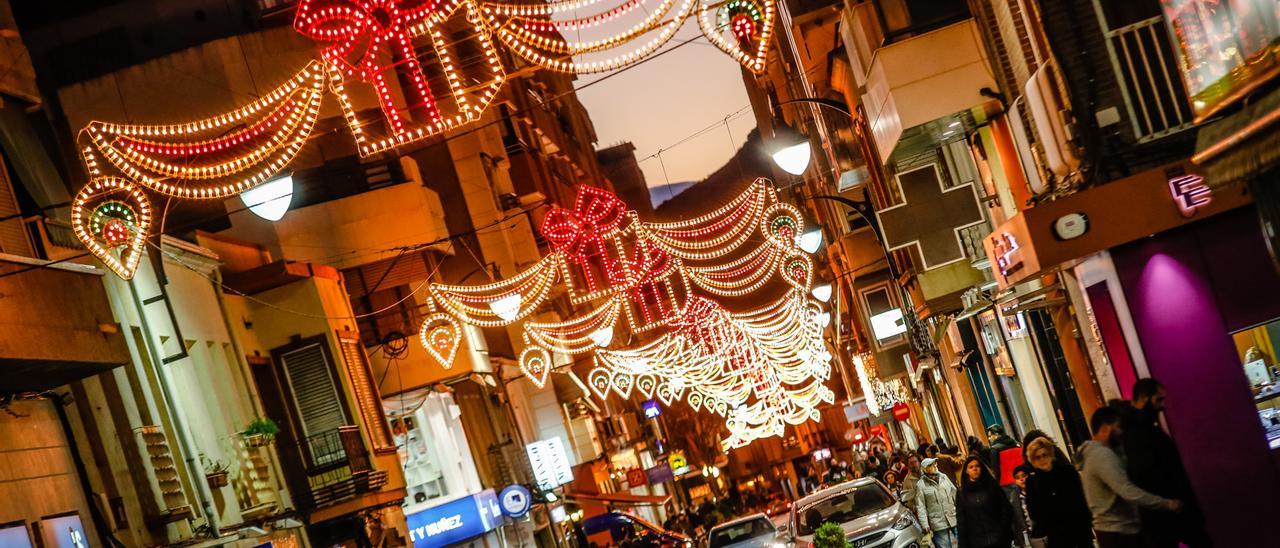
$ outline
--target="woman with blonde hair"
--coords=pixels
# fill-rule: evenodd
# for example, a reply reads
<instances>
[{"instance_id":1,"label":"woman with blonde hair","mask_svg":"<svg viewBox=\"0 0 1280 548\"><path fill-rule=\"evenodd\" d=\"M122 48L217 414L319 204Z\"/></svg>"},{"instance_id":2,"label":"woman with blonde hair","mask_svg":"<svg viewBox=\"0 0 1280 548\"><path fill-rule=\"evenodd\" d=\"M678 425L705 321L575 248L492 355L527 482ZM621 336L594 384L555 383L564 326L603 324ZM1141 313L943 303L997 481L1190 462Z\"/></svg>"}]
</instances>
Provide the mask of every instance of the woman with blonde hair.
<instances>
[{"instance_id":1,"label":"woman with blonde hair","mask_svg":"<svg viewBox=\"0 0 1280 548\"><path fill-rule=\"evenodd\" d=\"M1026 497L1027 509L1032 525L1031 536L1034 542L1042 538L1045 548L1093 548L1092 515L1086 501L1082 481L1079 473L1067 460L1051 439L1046 436L1035 439L1026 447L1027 461L1035 470L1027 480Z\"/></svg>"}]
</instances>

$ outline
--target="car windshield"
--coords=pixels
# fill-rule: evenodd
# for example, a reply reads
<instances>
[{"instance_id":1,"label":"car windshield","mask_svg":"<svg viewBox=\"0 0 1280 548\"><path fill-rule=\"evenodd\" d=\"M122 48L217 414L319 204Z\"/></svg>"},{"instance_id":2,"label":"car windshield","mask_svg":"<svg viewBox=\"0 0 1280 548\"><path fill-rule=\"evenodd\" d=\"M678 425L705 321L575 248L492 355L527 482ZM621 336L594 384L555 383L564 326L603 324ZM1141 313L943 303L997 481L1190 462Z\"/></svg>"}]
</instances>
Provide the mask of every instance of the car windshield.
<instances>
[{"instance_id":1,"label":"car windshield","mask_svg":"<svg viewBox=\"0 0 1280 548\"><path fill-rule=\"evenodd\" d=\"M762 536L774 536L776 532L772 524L766 518L756 518L717 529L712 533L709 543L709 548L721 548Z\"/></svg>"},{"instance_id":2,"label":"car windshield","mask_svg":"<svg viewBox=\"0 0 1280 548\"><path fill-rule=\"evenodd\" d=\"M822 524L828 522L842 524L890 507L895 501L878 483L870 483L839 492L797 510L795 517L795 525L800 536L810 535Z\"/></svg>"}]
</instances>

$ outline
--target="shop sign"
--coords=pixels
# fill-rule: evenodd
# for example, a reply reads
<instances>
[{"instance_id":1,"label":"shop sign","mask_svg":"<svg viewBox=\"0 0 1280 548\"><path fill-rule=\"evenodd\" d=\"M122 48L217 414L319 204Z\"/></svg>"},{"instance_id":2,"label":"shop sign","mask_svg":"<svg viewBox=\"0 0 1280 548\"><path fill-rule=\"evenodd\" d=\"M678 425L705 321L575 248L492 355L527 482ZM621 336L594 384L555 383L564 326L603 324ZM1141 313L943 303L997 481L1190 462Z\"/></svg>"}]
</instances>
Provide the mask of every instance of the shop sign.
<instances>
[{"instance_id":1,"label":"shop sign","mask_svg":"<svg viewBox=\"0 0 1280 548\"><path fill-rule=\"evenodd\" d=\"M647 481L647 477L643 469L639 468L633 468L627 472L627 482L630 487L633 488L646 485Z\"/></svg>"},{"instance_id":2,"label":"shop sign","mask_svg":"<svg viewBox=\"0 0 1280 548\"><path fill-rule=\"evenodd\" d=\"M864 398L848 403L844 408L847 422L853 423L857 421L869 418L871 414Z\"/></svg>"},{"instance_id":3,"label":"shop sign","mask_svg":"<svg viewBox=\"0 0 1280 548\"><path fill-rule=\"evenodd\" d=\"M654 399L643 401L642 406L644 417L648 419L653 419L659 417L661 414L661 410L658 401Z\"/></svg>"},{"instance_id":4,"label":"shop sign","mask_svg":"<svg viewBox=\"0 0 1280 548\"><path fill-rule=\"evenodd\" d=\"M906 421L910 416L910 407L905 403L899 402L892 407L892 414L893 418L899 421Z\"/></svg>"},{"instance_id":5,"label":"shop sign","mask_svg":"<svg viewBox=\"0 0 1280 548\"><path fill-rule=\"evenodd\" d=\"M711 489L710 485L704 483L693 487L688 490L688 494L690 499L694 501L711 496Z\"/></svg>"},{"instance_id":6,"label":"shop sign","mask_svg":"<svg viewBox=\"0 0 1280 548\"><path fill-rule=\"evenodd\" d=\"M875 212L886 246L891 250L913 247L917 248L923 261L924 270L930 270L966 259L966 250L960 234L963 229L984 223L985 219L972 182L945 188L939 165L933 163L921 167L898 173L896 177L903 196L903 203Z\"/></svg>"},{"instance_id":7,"label":"shop sign","mask_svg":"<svg viewBox=\"0 0 1280 548\"><path fill-rule=\"evenodd\" d=\"M997 266L1002 276L1008 277L1010 273L1014 272L1023 267L1023 261L1021 256L1020 247L1014 235L1008 232L1004 232L993 237L992 244Z\"/></svg>"},{"instance_id":8,"label":"shop sign","mask_svg":"<svg viewBox=\"0 0 1280 548\"><path fill-rule=\"evenodd\" d=\"M682 451L674 451L668 455L668 461L674 475L683 475L689 471L689 467L686 459Z\"/></svg>"},{"instance_id":9,"label":"shop sign","mask_svg":"<svg viewBox=\"0 0 1280 548\"><path fill-rule=\"evenodd\" d=\"M528 513L531 507L532 502L532 498L528 489L521 485L512 484L506 487L499 493L499 501L501 508L503 514L514 519L522 517Z\"/></svg>"},{"instance_id":10,"label":"shop sign","mask_svg":"<svg viewBox=\"0 0 1280 548\"><path fill-rule=\"evenodd\" d=\"M437 547L460 542L486 533L494 529L500 521L501 512L497 497L491 488L482 492L410 514L406 516L409 533L409 539L415 548Z\"/></svg>"},{"instance_id":11,"label":"shop sign","mask_svg":"<svg viewBox=\"0 0 1280 548\"><path fill-rule=\"evenodd\" d=\"M1274 23L1276 15L1274 3L1259 0L1223 2L1219 0L1163 0L1161 4L1171 36L1176 40L1176 49L1180 58L1176 64L1181 71L1196 118L1203 119L1217 110L1246 96L1245 92L1271 76L1279 63L1272 48L1280 34Z\"/></svg>"},{"instance_id":12,"label":"shop sign","mask_svg":"<svg viewBox=\"0 0 1280 548\"><path fill-rule=\"evenodd\" d=\"M559 436L537 441L527 444L526 449L538 487L543 490L548 490L573 481L573 475L567 455Z\"/></svg>"},{"instance_id":13,"label":"shop sign","mask_svg":"<svg viewBox=\"0 0 1280 548\"><path fill-rule=\"evenodd\" d=\"M1196 174L1182 174L1171 177L1168 182L1171 194L1182 216L1188 218L1192 217L1197 210L1209 204L1212 200L1212 191L1205 183L1204 177Z\"/></svg>"},{"instance_id":14,"label":"shop sign","mask_svg":"<svg viewBox=\"0 0 1280 548\"><path fill-rule=\"evenodd\" d=\"M647 479L650 484L660 484L674 480L674 475L672 469L668 462L662 462L651 468L646 471Z\"/></svg>"}]
</instances>

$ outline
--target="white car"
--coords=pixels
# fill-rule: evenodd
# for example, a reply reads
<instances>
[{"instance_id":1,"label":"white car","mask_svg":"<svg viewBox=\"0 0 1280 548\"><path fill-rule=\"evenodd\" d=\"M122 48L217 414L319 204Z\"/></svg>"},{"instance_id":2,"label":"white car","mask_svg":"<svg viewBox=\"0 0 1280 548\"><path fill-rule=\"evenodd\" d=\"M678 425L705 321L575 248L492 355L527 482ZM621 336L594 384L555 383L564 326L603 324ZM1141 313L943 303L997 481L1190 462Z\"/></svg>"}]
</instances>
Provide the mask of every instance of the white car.
<instances>
[{"instance_id":1,"label":"white car","mask_svg":"<svg viewBox=\"0 0 1280 548\"><path fill-rule=\"evenodd\" d=\"M777 548L783 545L778 536L778 531L775 525L766 514L760 513L723 523L712 528L707 537L707 548Z\"/></svg>"},{"instance_id":2,"label":"white car","mask_svg":"<svg viewBox=\"0 0 1280 548\"><path fill-rule=\"evenodd\" d=\"M839 524L852 548L921 548L923 535L914 514L894 497L880 482L873 478L861 478L824 489L800 499L793 504L788 522L787 540L790 545L799 547L810 546L815 530L824 523L831 522Z\"/></svg>"}]
</instances>

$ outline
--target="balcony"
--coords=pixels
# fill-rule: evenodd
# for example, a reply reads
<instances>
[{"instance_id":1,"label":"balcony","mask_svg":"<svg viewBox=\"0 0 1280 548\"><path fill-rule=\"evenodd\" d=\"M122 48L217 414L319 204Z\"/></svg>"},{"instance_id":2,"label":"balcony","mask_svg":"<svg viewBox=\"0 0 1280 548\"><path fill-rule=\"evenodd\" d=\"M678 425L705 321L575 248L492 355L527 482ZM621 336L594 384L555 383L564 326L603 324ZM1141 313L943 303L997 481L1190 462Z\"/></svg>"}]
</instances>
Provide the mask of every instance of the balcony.
<instances>
[{"instance_id":1,"label":"balcony","mask_svg":"<svg viewBox=\"0 0 1280 548\"><path fill-rule=\"evenodd\" d=\"M347 425L298 440L277 440L277 448L290 484L290 490L299 508L308 511L336 510L325 512L339 515L346 510L347 502L358 503L365 495L374 496L388 483L387 470L374 470L369 454L366 450L358 426ZM312 521L322 521L313 514Z\"/></svg>"},{"instance_id":2,"label":"balcony","mask_svg":"<svg viewBox=\"0 0 1280 548\"><path fill-rule=\"evenodd\" d=\"M46 390L123 365L130 360L123 333L113 316L100 270L86 265L63 263L52 264L45 260L0 254L0 372L0 393Z\"/></svg>"},{"instance_id":3,"label":"balcony","mask_svg":"<svg viewBox=\"0 0 1280 548\"><path fill-rule=\"evenodd\" d=\"M982 37L975 21L970 18L919 34L913 34L874 49L866 69L863 100L881 163L887 162L906 130L993 101L979 92L984 88L997 89L997 84L992 77ZM855 34L854 50L860 42L875 45L864 40L868 27L864 25L851 31Z\"/></svg>"}]
</instances>

